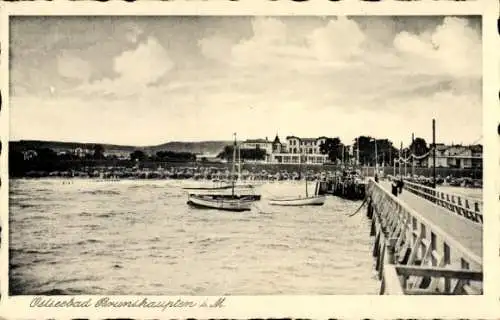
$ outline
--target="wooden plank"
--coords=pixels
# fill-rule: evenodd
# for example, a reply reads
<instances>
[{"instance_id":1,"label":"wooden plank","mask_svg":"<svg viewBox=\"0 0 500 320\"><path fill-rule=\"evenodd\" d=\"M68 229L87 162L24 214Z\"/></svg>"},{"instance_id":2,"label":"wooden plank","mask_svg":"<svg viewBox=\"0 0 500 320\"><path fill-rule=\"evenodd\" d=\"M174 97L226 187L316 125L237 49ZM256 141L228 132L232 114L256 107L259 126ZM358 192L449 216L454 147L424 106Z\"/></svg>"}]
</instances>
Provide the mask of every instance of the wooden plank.
<instances>
[{"instance_id":1,"label":"wooden plank","mask_svg":"<svg viewBox=\"0 0 500 320\"><path fill-rule=\"evenodd\" d=\"M470 250L472 261L477 264L482 264L482 225L473 222L450 212L446 209L422 198L406 190L396 198L402 202L403 207L407 207L413 209L420 217L424 218L424 222L429 222L429 224L439 237L444 240L449 244L453 251L458 250L465 253ZM379 184L387 194L390 186L387 182L380 182Z\"/></svg>"},{"instance_id":2,"label":"wooden plank","mask_svg":"<svg viewBox=\"0 0 500 320\"><path fill-rule=\"evenodd\" d=\"M473 287L474 286L468 285L464 285L463 290L464 288L465 293L467 293L469 295L481 295L482 293L483 292L478 289Z\"/></svg>"},{"instance_id":3,"label":"wooden plank","mask_svg":"<svg viewBox=\"0 0 500 320\"><path fill-rule=\"evenodd\" d=\"M454 269L439 267L416 266L396 265L395 266L398 275L409 276L423 276L438 277L451 278L463 280L478 281L483 281L483 271L477 271L458 269Z\"/></svg>"},{"instance_id":4,"label":"wooden plank","mask_svg":"<svg viewBox=\"0 0 500 320\"><path fill-rule=\"evenodd\" d=\"M431 291L427 289L408 289L404 291L405 296L406 295L452 295L451 293L439 292L435 291Z\"/></svg>"},{"instance_id":5,"label":"wooden plank","mask_svg":"<svg viewBox=\"0 0 500 320\"><path fill-rule=\"evenodd\" d=\"M384 267L383 276L383 287L382 294L389 295L405 295L400 281L394 265L390 264L386 264Z\"/></svg>"}]
</instances>

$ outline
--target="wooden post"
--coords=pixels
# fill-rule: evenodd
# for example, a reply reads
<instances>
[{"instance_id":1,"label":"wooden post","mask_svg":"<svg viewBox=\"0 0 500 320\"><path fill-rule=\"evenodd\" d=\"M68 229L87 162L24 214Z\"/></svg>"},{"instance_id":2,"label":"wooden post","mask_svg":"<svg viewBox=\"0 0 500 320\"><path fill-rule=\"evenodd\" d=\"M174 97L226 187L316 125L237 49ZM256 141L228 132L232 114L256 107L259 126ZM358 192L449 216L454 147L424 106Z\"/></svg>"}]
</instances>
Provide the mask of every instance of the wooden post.
<instances>
[{"instance_id":1,"label":"wooden post","mask_svg":"<svg viewBox=\"0 0 500 320\"><path fill-rule=\"evenodd\" d=\"M412 159L412 178L414 177L415 173L415 156L414 158L415 152L415 144L414 133L412 133L412 155L411 153Z\"/></svg>"},{"instance_id":2,"label":"wooden post","mask_svg":"<svg viewBox=\"0 0 500 320\"><path fill-rule=\"evenodd\" d=\"M435 119L433 119L432 122L432 130L433 148L433 187L435 190L436 186L436 151L435 132Z\"/></svg>"},{"instance_id":3,"label":"wooden post","mask_svg":"<svg viewBox=\"0 0 500 320\"><path fill-rule=\"evenodd\" d=\"M356 166L359 166L360 162L359 164L359 141L357 137L356 139L356 149L357 147L356 154Z\"/></svg>"},{"instance_id":4,"label":"wooden post","mask_svg":"<svg viewBox=\"0 0 500 320\"><path fill-rule=\"evenodd\" d=\"M395 246L397 239L398 238L391 238L388 240L387 247L387 258L388 263L393 264L395 263Z\"/></svg>"},{"instance_id":5,"label":"wooden post","mask_svg":"<svg viewBox=\"0 0 500 320\"><path fill-rule=\"evenodd\" d=\"M376 220L373 217L373 212L374 210L373 205L373 201L371 197L368 199L367 206L367 217L370 219Z\"/></svg>"},{"instance_id":6,"label":"wooden post","mask_svg":"<svg viewBox=\"0 0 500 320\"><path fill-rule=\"evenodd\" d=\"M443 257L444 261L443 261L445 266L449 265L451 262L451 255L450 248L446 242L443 242ZM449 278L445 278L444 281L444 292L447 293L451 293L451 281Z\"/></svg>"},{"instance_id":7,"label":"wooden post","mask_svg":"<svg viewBox=\"0 0 500 320\"><path fill-rule=\"evenodd\" d=\"M380 233L380 228L376 226L377 222L375 222L375 227L376 233L373 250L372 252L372 256L374 257L378 257L379 255L379 251Z\"/></svg>"},{"instance_id":8,"label":"wooden post","mask_svg":"<svg viewBox=\"0 0 500 320\"><path fill-rule=\"evenodd\" d=\"M377 259L376 269L378 272L378 279L382 281L383 275L384 265L386 257L386 245L387 243L384 235L381 231L380 244L379 242L380 247L379 251L379 255Z\"/></svg>"},{"instance_id":9,"label":"wooden post","mask_svg":"<svg viewBox=\"0 0 500 320\"><path fill-rule=\"evenodd\" d=\"M371 224L370 232L370 236L374 236L376 233L375 219L372 219Z\"/></svg>"},{"instance_id":10,"label":"wooden post","mask_svg":"<svg viewBox=\"0 0 500 320\"><path fill-rule=\"evenodd\" d=\"M407 172L407 162L405 159L404 168L404 175L406 178ZM406 149L404 153L405 154L405 158L407 153L406 151Z\"/></svg>"},{"instance_id":11,"label":"wooden post","mask_svg":"<svg viewBox=\"0 0 500 320\"><path fill-rule=\"evenodd\" d=\"M400 145L399 156L399 174L401 177L401 162L402 150L403 144L401 141Z\"/></svg>"}]
</instances>

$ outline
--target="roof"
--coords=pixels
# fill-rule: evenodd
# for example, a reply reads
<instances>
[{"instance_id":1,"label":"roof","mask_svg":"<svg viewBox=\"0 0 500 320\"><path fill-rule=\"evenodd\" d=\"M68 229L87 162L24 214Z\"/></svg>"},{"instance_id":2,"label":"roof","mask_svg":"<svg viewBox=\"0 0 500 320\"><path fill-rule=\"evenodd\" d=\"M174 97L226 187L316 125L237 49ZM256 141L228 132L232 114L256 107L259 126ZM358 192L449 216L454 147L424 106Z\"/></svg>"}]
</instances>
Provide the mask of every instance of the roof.
<instances>
[{"instance_id":1,"label":"roof","mask_svg":"<svg viewBox=\"0 0 500 320\"><path fill-rule=\"evenodd\" d=\"M306 138L302 138L295 136L287 136L286 139L297 139L303 141L316 141L320 139L327 139L327 137L323 136L316 138L312 138L308 137Z\"/></svg>"},{"instance_id":2,"label":"roof","mask_svg":"<svg viewBox=\"0 0 500 320\"><path fill-rule=\"evenodd\" d=\"M483 149L482 145L474 145L470 146L470 147L473 152L482 152L483 150Z\"/></svg>"},{"instance_id":3,"label":"roof","mask_svg":"<svg viewBox=\"0 0 500 320\"><path fill-rule=\"evenodd\" d=\"M447 150L449 147L443 144L436 144L436 150Z\"/></svg>"},{"instance_id":4,"label":"roof","mask_svg":"<svg viewBox=\"0 0 500 320\"><path fill-rule=\"evenodd\" d=\"M243 143L268 143L269 141L265 139L248 139Z\"/></svg>"},{"instance_id":5,"label":"roof","mask_svg":"<svg viewBox=\"0 0 500 320\"><path fill-rule=\"evenodd\" d=\"M276 136L273 143L275 144L280 143L281 143L278 135L276 135Z\"/></svg>"},{"instance_id":6,"label":"roof","mask_svg":"<svg viewBox=\"0 0 500 320\"><path fill-rule=\"evenodd\" d=\"M318 138L300 138L301 141L314 141L318 140Z\"/></svg>"}]
</instances>

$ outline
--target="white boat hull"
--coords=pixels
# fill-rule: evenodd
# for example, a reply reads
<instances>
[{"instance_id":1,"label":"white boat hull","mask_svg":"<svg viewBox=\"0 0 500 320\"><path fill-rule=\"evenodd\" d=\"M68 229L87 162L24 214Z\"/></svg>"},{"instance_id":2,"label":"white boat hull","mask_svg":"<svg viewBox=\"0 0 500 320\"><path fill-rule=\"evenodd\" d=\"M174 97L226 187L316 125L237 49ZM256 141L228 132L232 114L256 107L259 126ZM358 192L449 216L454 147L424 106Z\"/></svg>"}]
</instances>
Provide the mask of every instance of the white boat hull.
<instances>
[{"instance_id":1,"label":"white boat hull","mask_svg":"<svg viewBox=\"0 0 500 320\"><path fill-rule=\"evenodd\" d=\"M326 197L322 195L320 196L316 196L300 198L284 199L273 199L269 200L269 204L271 205L288 206L319 206L323 205L326 199Z\"/></svg>"},{"instance_id":2,"label":"white boat hull","mask_svg":"<svg viewBox=\"0 0 500 320\"><path fill-rule=\"evenodd\" d=\"M188 204L198 207L202 208L223 210L230 211L250 211L252 206L253 200L238 199L234 199L212 198L209 196L189 195L188 200Z\"/></svg>"}]
</instances>

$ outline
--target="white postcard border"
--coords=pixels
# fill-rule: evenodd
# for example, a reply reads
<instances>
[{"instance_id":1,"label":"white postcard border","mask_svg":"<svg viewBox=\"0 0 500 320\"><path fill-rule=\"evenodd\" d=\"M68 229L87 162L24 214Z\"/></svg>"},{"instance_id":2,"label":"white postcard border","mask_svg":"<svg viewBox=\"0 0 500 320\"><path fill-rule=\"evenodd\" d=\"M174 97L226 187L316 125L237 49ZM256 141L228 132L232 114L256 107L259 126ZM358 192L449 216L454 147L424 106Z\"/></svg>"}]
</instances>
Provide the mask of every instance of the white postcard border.
<instances>
[{"instance_id":1,"label":"white postcard border","mask_svg":"<svg viewBox=\"0 0 500 320\"><path fill-rule=\"evenodd\" d=\"M456 2L452 1L392 2L313 1L303 2L279 1L271 2L259 1L251 2L151 2L118 2L10 3L2 5L0 30L2 50L0 61L3 105L0 114L0 135L3 146L0 158L2 184L0 188L1 221L2 225L1 266L0 286L2 294L0 305L0 316L19 319L36 318L94 318L98 319L122 317L133 318L266 318L274 317L311 318L394 318L398 317L469 318L496 318L500 312L499 243L499 179L500 139L496 129L500 118L498 95L500 86L498 57L499 39L497 32L498 5L493 1L474 1ZM396 15L483 15L483 75L484 211L490 213L484 215L483 251L484 289L485 294L481 296L311 296L227 296L223 308L168 308L164 311L153 308L83 308L29 308L34 296L8 297L8 186L7 157L9 116L8 101L8 16L13 15L187 15L195 15ZM144 298L156 301L174 300L215 301L219 297L189 297L135 296L108 296L115 300L140 300ZM80 300L91 299L95 302L106 296L75 296ZM61 300L70 298L53 296L49 298Z\"/></svg>"}]
</instances>

